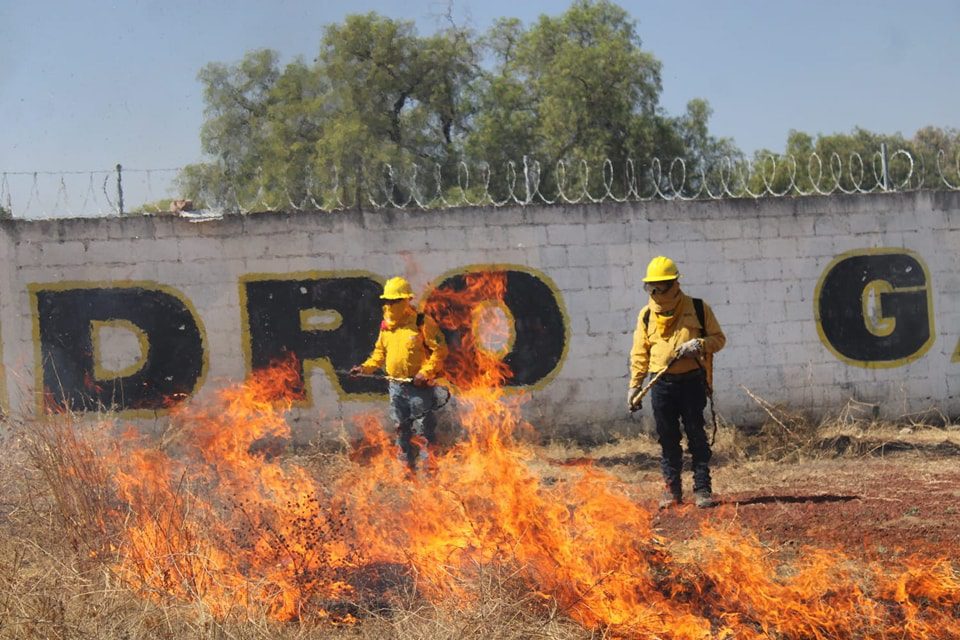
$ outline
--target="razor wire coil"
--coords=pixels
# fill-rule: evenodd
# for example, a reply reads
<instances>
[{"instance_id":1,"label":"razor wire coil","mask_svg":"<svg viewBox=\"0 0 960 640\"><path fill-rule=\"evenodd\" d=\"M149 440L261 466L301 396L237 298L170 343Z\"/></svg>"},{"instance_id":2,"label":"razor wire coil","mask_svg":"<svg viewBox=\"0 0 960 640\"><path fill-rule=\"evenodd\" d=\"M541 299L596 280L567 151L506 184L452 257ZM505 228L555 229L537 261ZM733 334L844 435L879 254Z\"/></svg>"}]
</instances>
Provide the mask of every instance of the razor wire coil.
<instances>
[{"instance_id":1,"label":"razor wire coil","mask_svg":"<svg viewBox=\"0 0 960 640\"><path fill-rule=\"evenodd\" d=\"M459 160L451 166L425 162L384 162L357 166L350 172L331 163L317 171L308 171L297 185L269 176L259 166L252 179L242 183L228 178L196 184L201 196L214 201L207 208L232 213L283 211L336 211L358 207L373 209L442 209L460 207L495 207L541 205L710 200L741 198L847 195L932 189L960 191L960 152L953 158L940 149L935 157L935 170L927 174L924 159L903 148L886 155L876 151L865 159L861 154L810 153L806 158L768 153L749 160L727 156L709 162L677 158L667 161L654 157L645 160L604 158L592 164L585 159L562 159L548 165L529 155L496 168L488 162ZM7 216L36 217L119 214L119 174L119 170L0 172L0 205ZM180 173L179 168L122 170L125 181L141 179L146 194L153 199L157 175ZM154 201L138 208L140 213L164 213ZM114 177L118 193L110 187ZM78 191L83 195L78 205L76 195Z\"/></svg>"}]
</instances>

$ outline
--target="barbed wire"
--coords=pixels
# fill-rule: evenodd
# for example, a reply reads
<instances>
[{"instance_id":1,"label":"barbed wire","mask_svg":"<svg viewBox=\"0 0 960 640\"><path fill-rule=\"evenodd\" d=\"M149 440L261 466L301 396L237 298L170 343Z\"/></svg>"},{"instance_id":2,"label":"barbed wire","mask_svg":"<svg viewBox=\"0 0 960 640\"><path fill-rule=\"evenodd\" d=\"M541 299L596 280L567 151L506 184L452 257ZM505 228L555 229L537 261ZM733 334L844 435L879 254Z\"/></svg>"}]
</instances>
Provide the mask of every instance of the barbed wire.
<instances>
[{"instance_id":1,"label":"barbed wire","mask_svg":"<svg viewBox=\"0 0 960 640\"><path fill-rule=\"evenodd\" d=\"M655 157L646 162L602 160L592 165L586 161L560 161L547 166L528 155L518 162L509 161L497 172L487 162L459 162L450 166L421 163L381 163L348 173L333 165L307 175L296 184L266 177L261 167L252 180L238 181L225 178L194 185L199 206L217 214L280 211L335 211L353 208L390 209L518 206L666 200L710 200L913 191L923 189L960 191L960 151L954 157L939 149L932 167L922 157L902 148L888 154L882 149L865 160L859 153L819 155L813 152L801 160L794 156L767 154L751 160L729 157L690 161L679 157L667 162ZM118 165L116 170L0 172L0 214L23 218L180 212L191 204L186 202L167 204L171 200L184 200L184 196L156 197L156 179L170 183L181 174L181 168L123 169ZM121 206L126 193L126 199L144 203L131 209ZM78 206L74 194L83 194Z\"/></svg>"},{"instance_id":2,"label":"barbed wire","mask_svg":"<svg viewBox=\"0 0 960 640\"><path fill-rule=\"evenodd\" d=\"M182 168L138 169L123 168L122 175L115 169L108 169L57 171L9 171L0 173L0 217L33 218L107 216L130 212L120 207L121 194L133 186L139 202L147 203L159 201L161 197L153 184L156 175L166 175L166 182L179 174ZM122 191L118 186L118 174L123 176ZM159 212L155 205L152 212Z\"/></svg>"}]
</instances>

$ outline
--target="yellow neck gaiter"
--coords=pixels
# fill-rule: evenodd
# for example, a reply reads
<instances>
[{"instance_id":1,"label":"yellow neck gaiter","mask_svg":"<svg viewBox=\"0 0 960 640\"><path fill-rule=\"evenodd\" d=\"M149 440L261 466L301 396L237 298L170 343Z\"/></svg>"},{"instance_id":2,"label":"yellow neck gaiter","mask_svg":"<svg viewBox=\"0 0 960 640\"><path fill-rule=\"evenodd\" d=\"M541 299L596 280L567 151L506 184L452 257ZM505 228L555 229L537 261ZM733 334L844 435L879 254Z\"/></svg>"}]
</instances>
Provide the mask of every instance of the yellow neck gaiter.
<instances>
[{"instance_id":1,"label":"yellow neck gaiter","mask_svg":"<svg viewBox=\"0 0 960 640\"><path fill-rule=\"evenodd\" d=\"M680 315L677 311L685 297L678 285L671 288L668 292L661 294L651 294L649 301L649 308L653 312L658 331L661 336L669 335L673 330Z\"/></svg>"},{"instance_id":2,"label":"yellow neck gaiter","mask_svg":"<svg viewBox=\"0 0 960 640\"><path fill-rule=\"evenodd\" d=\"M388 303L383 305L383 324L385 328L392 330L404 323L408 320L410 316L416 313L412 306L405 300L395 301L397 302Z\"/></svg>"}]
</instances>

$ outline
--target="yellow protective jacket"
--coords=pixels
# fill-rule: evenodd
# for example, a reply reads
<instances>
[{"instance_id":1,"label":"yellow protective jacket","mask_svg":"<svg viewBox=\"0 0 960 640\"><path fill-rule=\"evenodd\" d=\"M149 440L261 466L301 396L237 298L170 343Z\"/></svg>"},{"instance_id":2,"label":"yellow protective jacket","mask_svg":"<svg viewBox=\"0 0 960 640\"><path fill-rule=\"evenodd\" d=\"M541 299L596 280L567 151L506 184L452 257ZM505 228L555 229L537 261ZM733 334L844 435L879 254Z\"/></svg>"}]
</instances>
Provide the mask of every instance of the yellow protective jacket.
<instances>
[{"instance_id":1,"label":"yellow protective jacket","mask_svg":"<svg viewBox=\"0 0 960 640\"><path fill-rule=\"evenodd\" d=\"M711 355L724 347L726 339L711 308L704 302L704 322L706 326L702 328L696 313L692 298L682 293L682 299L674 312L680 315L676 322L666 334L661 334L655 318L656 313L647 305L639 312L630 355L630 387L639 387L648 372L655 374L664 369L678 347L691 339L702 338L704 364L695 358L687 357L678 360L666 371L671 374L685 373L701 367L712 360ZM713 373L708 369L708 383ZM648 322L644 320L649 308Z\"/></svg>"},{"instance_id":2,"label":"yellow protective jacket","mask_svg":"<svg viewBox=\"0 0 960 640\"><path fill-rule=\"evenodd\" d=\"M397 378L411 378L420 373L429 378L439 377L448 351L444 336L435 321L427 315L423 315L422 326L418 322L418 314L411 306L406 314L391 326L383 322L373 351L370 356L361 366L364 370L371 371L383 369L387 376Z\"/></svg>"}]
</instances>

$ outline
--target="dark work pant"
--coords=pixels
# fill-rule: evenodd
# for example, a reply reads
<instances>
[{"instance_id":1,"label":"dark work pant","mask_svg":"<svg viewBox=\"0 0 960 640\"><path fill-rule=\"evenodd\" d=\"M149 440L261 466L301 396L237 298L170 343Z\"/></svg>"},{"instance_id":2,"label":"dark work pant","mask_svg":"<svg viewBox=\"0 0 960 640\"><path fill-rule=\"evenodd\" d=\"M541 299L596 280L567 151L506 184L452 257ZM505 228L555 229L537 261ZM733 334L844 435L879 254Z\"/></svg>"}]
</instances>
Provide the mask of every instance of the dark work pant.
<instances>
[{"instance_id":1,"label":"dark work pant","mask_svg":"<svg viewBox=\"0 0 960 640\"><path fill-rule=\"evenodd\" d=\"M711 451L705 428L704 409L706 405L706 388L705 375L702 368L689 373L676 375L666 374L651 388L652 405L658 438L661 448L661 469L665 482L675 492L679 494L683 461L680 425L682 421L687 440L687 446L693 462L694 482L694 491L711 489L709 466Z\"/></svg>"},{"instance_id":2,"label":"dark work pant","mask_svg":"<svg viewBox=\"0 0 960 640\"><path fill-rule=\"evenodd\" d=\"M403 458L411 470L415 471L418 461L425 462L427 458L427 445L435 442L436 419L432 411L436 408L436 396L433 387L418 387L410 383L391 380L388 385L391 413L397 428L397 443Z\"/></svg>"}]
</instances>

